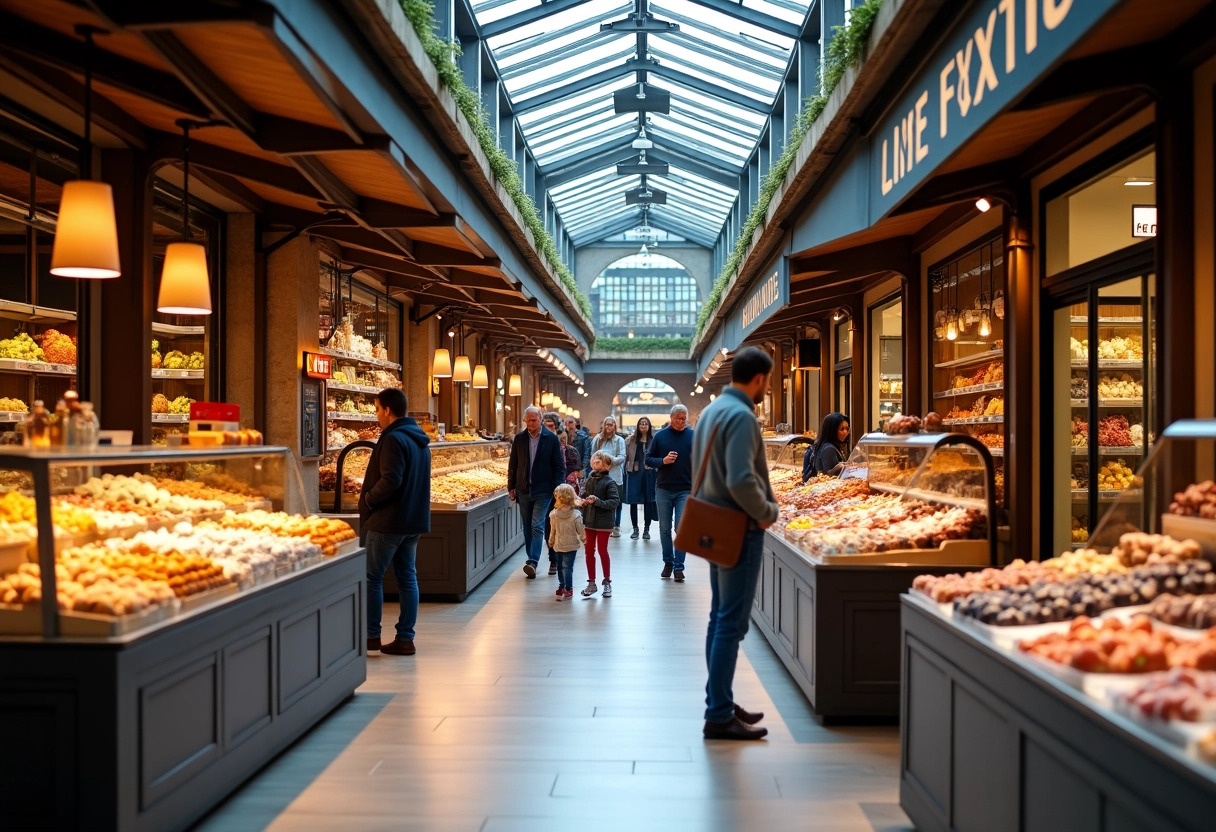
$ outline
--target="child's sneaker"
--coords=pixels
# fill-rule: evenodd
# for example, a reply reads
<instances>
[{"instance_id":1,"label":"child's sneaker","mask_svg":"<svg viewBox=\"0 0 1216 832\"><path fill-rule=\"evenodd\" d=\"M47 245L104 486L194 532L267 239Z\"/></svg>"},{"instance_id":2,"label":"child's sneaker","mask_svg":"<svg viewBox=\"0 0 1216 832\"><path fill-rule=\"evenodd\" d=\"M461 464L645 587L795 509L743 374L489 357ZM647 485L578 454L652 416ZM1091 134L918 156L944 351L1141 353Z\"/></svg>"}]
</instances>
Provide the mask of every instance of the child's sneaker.
<instances>
[{"instance_id":1,"label":"child's sneaker","mask_svg":"<svg viewBox=\"0 0 1216 832\"><path fill-rule=\"evenodd\" d=\"M612 584L610 579L604 579L603 584L602 597L607 598L611 597L612 593Z\"/></svg>"},{"instance_id":2,"label":"child's sneaker","mask_svg":"<svg viewBox=\"0 0 1216 832\"><path fill-rule=\"evenodd\" d=\"M597 592L598 588L597 584L593 581L589 581L587 586L581 591L582 596L589 597L593 595Z\"/></svg>"},{"instance_id":3,"label":"child's sneaker","mask_svg":"<svg viewBox=\"0 0 1216 832\"><path fill-rule=\"evenodd\" d=\"M564 593L564 597L568 599L573 597L574 593L572 589L567 589L563 591Z\"/></svg>"},{"instance_id":4,"label":"child's sneaker","mask_svg":"<svg viewBox=\"0 0 1216 832\"><path fill-rule=\"evenodd\" d=\"M556 591L556 601L560 602L564 600L565 594L563 589L559 587Z\"/></svg>"}]
</instances>

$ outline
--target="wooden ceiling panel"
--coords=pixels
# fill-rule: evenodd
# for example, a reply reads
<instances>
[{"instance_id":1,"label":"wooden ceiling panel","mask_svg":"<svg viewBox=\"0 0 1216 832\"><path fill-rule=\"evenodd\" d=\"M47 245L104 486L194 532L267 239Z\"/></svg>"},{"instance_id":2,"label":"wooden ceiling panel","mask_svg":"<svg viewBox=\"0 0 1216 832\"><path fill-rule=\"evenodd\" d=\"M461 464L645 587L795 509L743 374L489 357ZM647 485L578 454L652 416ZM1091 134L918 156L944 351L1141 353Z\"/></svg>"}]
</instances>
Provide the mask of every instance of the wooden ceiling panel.
<instances>
[{"instance_id":1,"label":"wooden ceiling panel","mask_svg":"<svg viewBox=\"0 0 1216 832\"><path fill-rule=\"evenodd\" d=\"M427 202L405 182L387 159L374 152L363 150L328 154L321 157L325 165L346 184L362 196L385 200L407 208L427 209Z\"/></svg>"},{"instance_id":2,"label":"wooden ceiling panel","mask_svg":"<svg viewBox=\"0 0 1216 832\"><path fill-rule=\"evenodd\" d=\"M472 247L464 236L451 227L435 227L431 228L409 228L405 230L406 235L416 241L432 243L454 249L481 254L481 252Z\"/></svg>"},{"instance_id":3,"label":"wooden ceiling panel","mask_svg":"<svg viewBox=\"0 0 1216 832\"><path fill-rule=\"evenodd\" d=\"M884 219L867 229L848 236L833 240L815 248L790 255L799 259L848 249L897 237L914 235L944 212L945 207L934 207Z\"/></svg>"},{"instance_id":4,"label":"wooden ceiling panel","mask_svg":"<svg viewBox=\"0 0 1216 832\"><path fill-rule=\"evenodd\" d=\"M341 126L336 118L285 58L277 47L258 29L251 24L233 23L204 26L181 27L175 33L185 46L242 99L257 111L338 130Z\"/></svg>"},{"instance_id":5,"label":"wooden ceiling panel","mask_svg":"<svg viewBox=\"0 0 1216 832\"><path fill-rule=\"evenodd\" d=\"M1130 0L1100 23L1089 36L1070 53L1069 58L1078 58L1113 51L1163 38L1180 27L1210 4L1211 0Z\"/></svg>"},{"instance_id":6,"label":"wooden ceiling panel","mask_svg":"<svg viewBox=\"0 0 1216 832\"><path fill-rule=\"evenodd\" d=\"M107 22L80 3L63 0L0 0L0 9L28 20L64 36L79 39L74 30L76 24L89 24L105 30L111 29ZM95 43L101 49L144 64L150 67L166 72L170 69L151 48L147 46L138 34L121 31L112 31L95 37Z\"/></svg>"},{"instance_id":7,"label":"wooden ceiling panel","mask_svg":"<svg viewBox=\"0 0 1216 832\"><path fill-rule=\"evenodd\" d=\"M935 175L973 168L1004 159L1016 158L1093 102L1094 98L1085 98L1061 103L1033 110L1009 112L1000 116L983 131L969 142L950 160L938 168Z\"/></svg>"},{"instance_id":8,"label":"wooden ceiling panel","mask_svg":"<svg viewBox=\"0 0 1216 832\"><path fill-rule=\"evenodd\" d=\"M316 213L319 220L325 213L320 207L317 200L309 198L271 186L260 183L241 180L249 189L267 201Z\"/></svg>"}]
</instances>

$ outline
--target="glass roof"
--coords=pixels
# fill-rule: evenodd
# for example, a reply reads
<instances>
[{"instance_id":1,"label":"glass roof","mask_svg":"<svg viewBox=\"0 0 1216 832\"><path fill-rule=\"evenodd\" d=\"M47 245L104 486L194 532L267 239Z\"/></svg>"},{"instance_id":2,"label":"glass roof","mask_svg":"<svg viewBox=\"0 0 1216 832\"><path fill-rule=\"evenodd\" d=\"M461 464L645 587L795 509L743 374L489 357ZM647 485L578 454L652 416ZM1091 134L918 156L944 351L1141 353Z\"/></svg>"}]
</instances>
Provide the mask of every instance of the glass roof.
<instances>
[{"instance_id":1,"label":"glass roof","mask_svg":"<svg viewBox=\"0 0 1216 832\"><path fill-rule=\"evenodd\" d=\"M757 143L783 81L793 44L811 3L798 0L475 0L473 7L487 45L495 59L521 129L548 184L549 192L565 227L577 246L608 239L643 224L712 247L738 195L740 174ZM615 112L613 93L644 83L670 93L669 112ZM639 165L668 166L666 175L646 174L637 169ZM652 147L634 148L642 128ZM618 175L617 163L633 164L628 173ZM635 204L626 204L627 191L637 191Z\"/></svg>"}]
</instances>

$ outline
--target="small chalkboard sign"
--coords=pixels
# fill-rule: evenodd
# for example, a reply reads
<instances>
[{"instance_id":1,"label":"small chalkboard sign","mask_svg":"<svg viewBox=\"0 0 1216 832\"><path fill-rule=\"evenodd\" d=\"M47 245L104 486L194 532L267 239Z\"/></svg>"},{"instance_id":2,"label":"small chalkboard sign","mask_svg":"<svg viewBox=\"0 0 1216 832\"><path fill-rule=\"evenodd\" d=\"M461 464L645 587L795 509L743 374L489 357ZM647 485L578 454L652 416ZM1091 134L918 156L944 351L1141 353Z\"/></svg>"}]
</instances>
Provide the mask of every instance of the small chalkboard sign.
<instances>
[{"instance_id":1,"label":"small chalkboard sign","mask_svg":"<svg viewBox=\"0 0 1216 832\"><path fill-rule=\"evenodd\" d=\"M325 437L325 423L321 409L322 399L322 381L305 378L302 382L301 410L300 453L302 459L320 457L324 449L322 444Z\"/></svg>"}]
</instances>

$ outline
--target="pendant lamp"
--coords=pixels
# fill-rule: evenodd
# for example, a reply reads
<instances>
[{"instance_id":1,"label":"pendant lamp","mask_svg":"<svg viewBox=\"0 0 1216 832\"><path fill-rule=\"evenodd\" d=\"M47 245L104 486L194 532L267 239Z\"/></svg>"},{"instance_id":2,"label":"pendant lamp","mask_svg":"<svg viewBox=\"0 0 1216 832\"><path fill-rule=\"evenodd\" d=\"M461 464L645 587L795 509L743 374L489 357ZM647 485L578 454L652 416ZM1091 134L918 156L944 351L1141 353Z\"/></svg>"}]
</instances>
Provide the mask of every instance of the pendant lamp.
<instances>
[{"instance_id":1,"label":"pendant lamp","mask_svg":"<svg viewBox=\"0 0 1216 832\"><path fill-rule=\"evenodd\" d=\"M91 70L94 34L105 30L89 26L78 26L76 31L84 37L86 45L85 64L84 125L83 160L79 180L66 182L63 186L49 272L60 277L84 279L104 279L120 277L121 271L112 188L109 184L91 180L92 147L91 142Z\"/></svg>"},{"instance_id":2,"label":"pendant lamp","mask_svg":"<svg viewBox=\"0 0 1216 832\"><path fill-rule=\"evenodd\" d=\"M455 358L454 370L452 376L453 382L461 383L472 381L472 375L469 357L464 355L460 355Z\"/></svg>"},{"instance_id":3,"label":"pendant lamp","mask_svg":"<svg viewBox=\"0 0 1216 832\"><path fill-rule=\"evenodd\" d=\"M488 371L484 364L479 364L474 367L472 378L472 387L475 389L489 389Z\"/></svg>"},{"instance_id":4,"label":"pendant lamp","mask_svg":"<svg viewBox=\"0 0 1216 832\"><path fill-rule=\"evenodd\" d=\"M542 407L548 407L552 405L554 400L553 394L549 392L542 392L540 399L540 403Z\"/></svg>"},{"instance_id":5,"label":"pendant lamp","mask_svg":"<svg viewBox=\"0 0 1216 832\"><path fill-rule=\"evenodd\" d=\"M206 260L206 251L202 245L190 242L189 206L189 132L192 127L201 126L196 122L180 119L177 123L183 130L183 240L167 245L162 272L157 307L158 312L170 314L191 315L206 315L212 312L210 283Z\"/></svg>"},{"instance_id":6,"label":"pendant lamp","mask_svg":"<svg viewBox=\"0 0 1216 832\"><path fill-rule=\"evenodd\" d=\"M512 374L509 379L508 388L508 395L517 397L522 395L522 380L520 374Z\"/></svg>"},{"instance_id":7,"label":"pendant lamp","mask_svg":"<svg viewBox=\"0 0 1216 832\"><path fill-rule=\"evenodd\" d=\"M450 354L448 350L444 348L439 348L435 351L432 368L432 376L435 378L451 378L453 374L452 364Z\"/></svg>"}]
</instances>

